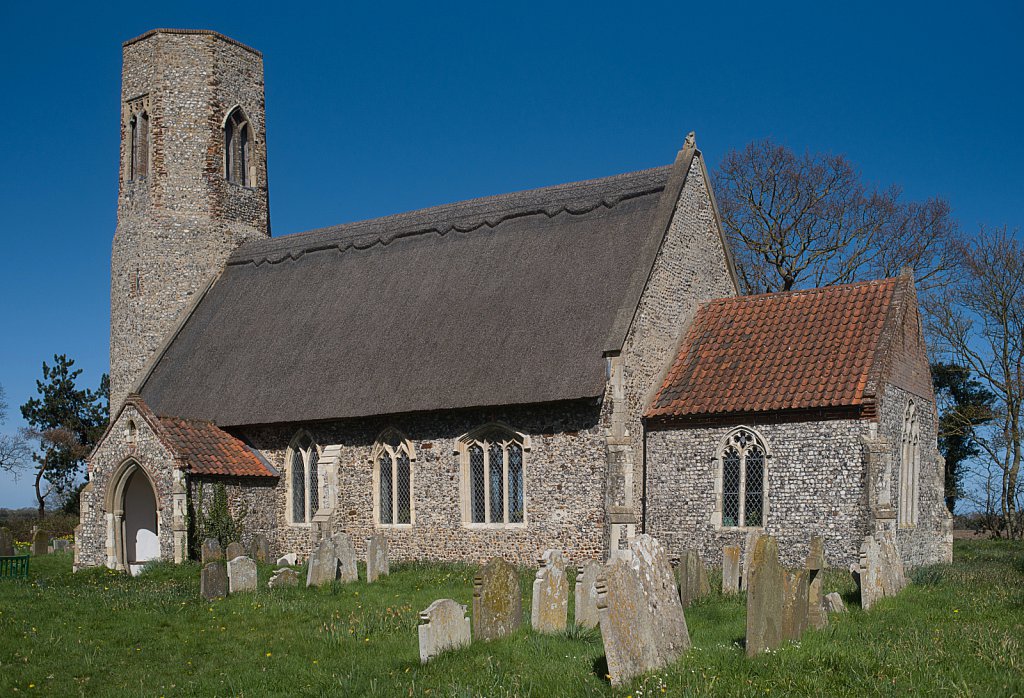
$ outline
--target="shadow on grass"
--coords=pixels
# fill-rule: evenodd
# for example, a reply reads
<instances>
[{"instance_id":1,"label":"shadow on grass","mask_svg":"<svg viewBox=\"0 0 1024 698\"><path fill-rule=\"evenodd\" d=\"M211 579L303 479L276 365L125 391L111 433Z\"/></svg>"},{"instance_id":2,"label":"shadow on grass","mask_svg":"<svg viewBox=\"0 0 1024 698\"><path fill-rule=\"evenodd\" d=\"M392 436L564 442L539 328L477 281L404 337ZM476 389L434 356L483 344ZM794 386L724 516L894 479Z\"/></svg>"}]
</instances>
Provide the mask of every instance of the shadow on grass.
<instances>
[{"instance_id":1,"label":"shadow on grass","mask_svg":"<svg viewBox=\"0 0 1024 698\"><path fill-rule=\"evenodd\" d=\"M610 684L609 672L606 655L603 655L594 660L592 667L593 672L600 680L606 684Z\"/></svg>"}]
</instances>

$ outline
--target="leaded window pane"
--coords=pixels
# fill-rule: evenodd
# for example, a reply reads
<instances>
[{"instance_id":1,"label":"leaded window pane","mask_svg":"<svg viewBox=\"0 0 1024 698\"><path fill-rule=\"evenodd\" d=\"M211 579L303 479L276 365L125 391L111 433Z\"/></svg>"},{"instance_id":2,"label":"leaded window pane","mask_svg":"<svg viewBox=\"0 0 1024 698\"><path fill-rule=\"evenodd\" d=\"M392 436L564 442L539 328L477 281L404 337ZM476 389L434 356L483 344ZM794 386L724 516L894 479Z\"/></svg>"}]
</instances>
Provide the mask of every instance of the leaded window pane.
<instances>
[{"instance_id":1,"label":"leaded window pane","mask_svg":"<svg viewBox=\"0 0 1024 698\"><path fill-rule=\"evenodd\" d=\"M740 455L734 448L729 447L723 456L723 497L722 526L740 526L739 516L740 490Z\"/></svg>"},{"instance_id":2,"label":"leaded window pane","mask_svg":"<svg viewBox=\"0 0 1024 698\"><path fill-rule=\"evenodd\" d=\"M306 521L305 510L305 464L301 450L295 449L292 455L292 461L291 465L292 475L292 518L294 522L299 523Z\"/></svg>"},{"instance_id":3,"label":"leaded window pane","mask_svg":"<svg viewBox=\"0 0 1024 698\"><path fill-rule=\"evenodd\" d=\"M504 508L504 468L503 447L497 443L492 443L489 448L490 507L490 522L495 523L505 523Z\"/></svg>"},{"instance_id":4,"label":"leaded window pane","mask_svg":"<svg viewBox=\"0 0 1024 698\"><path fill-rule=\"evenodd\" d=\"M745 454L746 484L744 503L745 507L744 526L763 526L763 485L765 458L764 453L759 447L755 446Z\"/></svg>"},{"instance_id":5,"label":"leaded window pane","mask_svg":"<svg viewBox=\"0 0 1024 698\"><path fill-rule=\"evenodd\" d=\"M470 500L471 517L472 523L485 523L485 492L486 484L484 470L484 450L478 445L474 444L469 447L471 502Z\"/></svg>"},{"instance_id":6,"label":"leaded window pane","mask_svg":"<svg viewBox=\"0 0 1024 698\"><path fill-rule=\"evenodd\" d=\"M393 487L392 458L386 451L380 454L379 463L379 488L380 492L379 496L380 524L393 524Z\"/></svg>"},{"instance_id":7,"label":"leaded window pane","mask_svg":"<svg viewBox=\"0 0 1024 698\"><path fill-rule=\"evenodd\" d=\"M321 505L319 493L319 475L318 466L319 454L315 446L311 446L309 453L309 461L307 477L309 478L309 513L310 519L318 511Z\"/></svg>"},{"instance_id":8,"label":"leaded window pane","mask_svg":"<svg viewBox=\"0 0 1024 698\"><path fill-rule=\"evenodd\" d=\"M407 524L411 523L411 497L410 474L410 460L408 454L403 450L398 453L397 462L396 487L397 501L396 523L403 524Z\"/></svg>"},{"instance_id":9,"label":"leaded window pane","mask_svg":"<svg viewBox=\"0 0 1024 698\"><path fill-rule=\"evenodd\" d=\"M522 448L518 443L511 443L508 450L509 523L522 523L524 519L523 474Z\"/></svg>"}]
</instances>

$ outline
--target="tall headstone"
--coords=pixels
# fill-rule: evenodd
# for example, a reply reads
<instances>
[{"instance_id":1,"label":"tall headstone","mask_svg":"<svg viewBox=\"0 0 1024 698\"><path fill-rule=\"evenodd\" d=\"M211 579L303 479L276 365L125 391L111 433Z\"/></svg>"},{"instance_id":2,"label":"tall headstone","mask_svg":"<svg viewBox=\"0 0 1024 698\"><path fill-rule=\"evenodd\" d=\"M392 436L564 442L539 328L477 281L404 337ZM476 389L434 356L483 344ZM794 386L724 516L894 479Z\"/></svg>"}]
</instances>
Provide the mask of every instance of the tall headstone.
<instances>
[{"instance_id":1,"label":"tall headstone","mask_svg":"<svg viewBox=\"0 0 1024 698\"><path fill-rule=\"evenodd\" d=\"M600 563L593 561L586 563L577 574L574 593L574 621L576 625L585 628L592 628L597 627L599 620L598 616L596 583L602 567Z\"/></svg>"},{"instance_id":2,"label":"tall headstone","mask_svg":"<svg viewBox=\"0 0 1024 698\"><path fill-rule=\"evenodd\" d=\"M13 534L10 529L6 527L2 527L0 530L0 556L14 556L15 554Z\"/></svg>"},{"instance_id":3,"label":"tall headstone","mask_svg":"<svg viewBox=\"0 0 1024 698\"><path fill-rule=\"evenodd\" d=\"M805 569L792 571L788 570L783 570L783 589L784 597L783 602L782 635L783 640L798 641L807 628L808 620L808 584L809 572Z\"/></svg>"},{"instance_id":4,"label":"tall headstone","mask_svg":"<svg viewBox=\"0 0 1024 698\"><path fill-rule=\"evenodd\" d=\"M227 561L227 572L229 580L229 590L232 594L245 591L256 591L257 587L257 566L255 561L248 557L244 556L238 556Z\"/></svg>"},{"instance_id":5,"label":"tall headstone","mask_svg":"<svg viewBox=\"0 0 1024 698\"><path fill-rule=\"evenodd\" d=\"M741 550L739 545L731 545L723 548L722 594L738 594L740 589L740 580Z\"/></svg>"},{"instance_id":6,"label":"tall headstone","mask_svg":"<svg viewBox=\"0 0 1024 698\"><path fill-rule=\"evenodd\" d=\"M367 539L366 576L367 582L372 583L379 577L389 575L388 545L387 539L380 534L376 534Z\"/></svg>"},{"instance_id":7,"label":"tall headstone","mask_svg":"<svg viewBox=\"0 0 1024 698\"><path fill-rule=\"evenodd\" d=\"M498 557L494 557L476 573L474 580L473 603L473 637L477 640L491 640L506 636L514 632L522 623L522 599L517 571L511 564Z\"/></svg>"},{"instance_id":8,"label":"tall headstone","mask_svg":"<svg viewBox=\"0 0 1024 698\"><path fill-rule=\"evenodd\" d=\"M757 539L765 534L759 531L748 531L743 548L743 566L740 581L740 591L746 591L751 561L756 545Z\"/></svg>"},{"instance_id":9,"label":"tall headstone","mask_svg":"<svg viewBox=\"0 0 1024 698\"><path fill-rule=\"evenodd\" d=\"M334 540L323 538L308 560L307 578L306 587L329 584L338 578L339 563Z\"/></svg>"},{"instance_id":10,"label":"tall headstone","mask_svg":"<svg viewBox=\"0 0 1024 698\"><path fill-rule=\"evenodd\" d=\"M256 561L260 563L267 563L270 559L270 552L268 538L263 534L258 534L253 537L251 548L251 557Z\"/></svg>"},{"instance_id":11,"label":"tall headstone","mask_svg":"<svg viewBox=\"0 0 1024 698\"><path fill-rule=\"evenodd\" d=\"M568 605L568 581L565 569L565 563L561 552L555 549L547 549L539 560L540 566L533 585L531 612L531 623L534 630L544 633L556 633L566 629Z\"/></svg>"},{"instance_id":12,"label":"tall headstone","mask_svg":"<svg viewBox=\"0 0 1024 698\"><path fill-rule=\"evenodd\" d=\"M358 580L357 556L353 545L348 535L342 531L333 535L331 539L333 543L339 569L338 578L343 582L353 582Z\"/></svg>"},{"instance_id":13,"label":"tall headstone","mask_svg":"<svg viewBox=\"0 0 1024 698\"><path fill-rule=\"evenodd\" d=\"M425 663L442 652L447 650L469 645L471 640L469 619L466 615L466 607L450 599L441 599L434 602L426 609L420 613L418 631L421 663Z\"/></svg>"},{"instance_id":14,"label":"tall headstone","mask_svg":"<svg viewBox=\"0 0 1024 698\"><path fill-rule=\"evenodd\" d=\"M827 614L824 607L822 590L825 565L824 552L824 544L822 536L813 536L811 540L810 549L805 566L808 576L807 622L809 627L820 630L828 626Z\"/></svg>"},{"instance_id":15,"label":"tall headstone","mask_svg":"<svg viewBox=\"0 0 1024 698\"><path fill-rule=\"evenodd\" d=\"M710 587L705 565L696 550L687 549L682 552L676 572L678 580L680 597L683 608L689 607L693 601L710 594Z\"/></svg>"},{"instance_id":16,"label":"tall headstone","mask_svg":"<svg viewBox=\"0 0 1024 698\"><path fill-rule=\"evenodd\" d=\"M211 600L225 598L228 592L228 578L225 564L221 561L216 561L205 565L202 569L201 574L201 594L204 599Z\"/></svg>"},{"instance_id":17,"label":"tall headstone","mask_svg":"<svg viewBox=\"0 0 1024 698\"><path fill-rule=\"evenodd\" d=\"M218 540L214 538L208 538L203 541L201 548L201 564L204 566L213 562L224 559L222 548Z\"/></svg>"},{"instance_id":18,"label":"tall headstone","mask_svg":"<svg viewBox=\"0 0 1024 698\"><path fill-rule=\"evenodd\" d=\"M49 532L44 530L37 530L33 533L31 549L31 554L35 556L44 555L48 554L49 550Z\"/></svg>"},{"instance_id":19,"label":"tall headstone","mask_svg":"<svg viewBox=\"0 0 1024 698\"><path fill-rule=\"evenodd\" d=\"M244 546L239 542L235 541L228 545L225 552L225 560L230 561L237 557L245 556L246 552Z\"/></svg>"},{"instance_id":20,"label":"tall headstone","mask_svg":"<svg viewBox=\"0 0 1024 698\"><path fill-rule=\"evenodd\" d=\"M299 579L298 574L295 570L288 568L276 569L268 582L268 588L296 587L298 584Z\"/></svg>"},{"instance_id":21,"label":"tall headstone","mask_svg":"<svg viewBox=\"0 0 1024 698\"><path fill-rule=\"evenodd\" d=\"M860 590L862 608L869 611L879 599L896 594L907 585L903 564L893 535L889 532L880 532L865 538L860 550L859 565L852 569Z\"/></svg>"},{"instance_id":22,"label":"tall headstone","mask_svg":"<svg viewBox=\"0 0 1024 698\"><path fill-rule=\"evenodd\" d=\"M691 646L683 609L672 568L665 550L657 539L647 534L642 534L629 545L633 553L632 564L638 574L648 605L648 614L651 618L659 645L658 649L665 662L672 661Z\"/></svg>"},{"instance_id":23,"label":"tall headstone","mask_svg":"<svg viewBox=\"0 0 1024 698\"><path fill-rule=\"evenodd\" d=\"M777 541L773 536L759 536L754 545L747 574L746 656L752 657L766 650L778 647L783 639L783 611L785 595L784 584L785 571L780 564Z\"/></svg>"}]
</instances>

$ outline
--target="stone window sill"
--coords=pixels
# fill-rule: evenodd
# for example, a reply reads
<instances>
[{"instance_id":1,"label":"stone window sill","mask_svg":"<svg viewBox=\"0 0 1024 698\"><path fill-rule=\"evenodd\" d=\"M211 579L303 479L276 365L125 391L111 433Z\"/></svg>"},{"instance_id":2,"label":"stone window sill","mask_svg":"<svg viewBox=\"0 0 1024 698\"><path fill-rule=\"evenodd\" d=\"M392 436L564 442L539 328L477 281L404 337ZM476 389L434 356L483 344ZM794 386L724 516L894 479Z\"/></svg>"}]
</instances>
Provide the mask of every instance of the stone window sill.
<instances>
[{"instance_id":1,"label":"stone window sill","mask_svg":"<svg viewBox=\"0 0 1024 698\"><path fill-rule=\"evenodd\" d=\"M471 523L463 522L463 528L469 529L488 530L515 529L525 529L527 525L526 522L518 523Z\"/></svg>"}]
</instances>

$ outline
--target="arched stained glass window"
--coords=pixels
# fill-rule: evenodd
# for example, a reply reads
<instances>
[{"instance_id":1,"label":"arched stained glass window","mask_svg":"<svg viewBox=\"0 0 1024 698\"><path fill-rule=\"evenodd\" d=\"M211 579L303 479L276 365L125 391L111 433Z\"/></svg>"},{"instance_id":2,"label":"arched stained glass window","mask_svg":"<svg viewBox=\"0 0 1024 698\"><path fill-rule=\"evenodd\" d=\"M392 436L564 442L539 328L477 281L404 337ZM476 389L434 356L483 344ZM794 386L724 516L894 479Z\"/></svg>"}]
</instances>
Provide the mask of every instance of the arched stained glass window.
<instances>
[{"instance_id":1,"label":"arched stained glass window","mask_svg":"<svg viewBox=\"0 0 1024 698\"><path fill-rule=\"evenodd\" d=\"M412 486L412 462L414 458L411 443L396 430L388 430L376 441L374 462L376 467L375 479L376 521L378 525L408 525L413 523Z\"/></svg>"},{"instance_id":2,"label":"arched stained glass window","mask_svg":"<svg viewBox=\"0 0 1024 698\"><path fill-rule=\"evenodd\" d=\"M464 437L460 441L460 449L463 455L463 493L466 514L465 521L470 524L504 525L525 523L526 505L524 482L524 444L521 436L503 427L491 426Z\"/></svg>"},{"instance_id":3,"label":"arched stained glass window","mask_svg":"<svg viewBox=\"0 0 1024 698\"><path fill-rule=\"evenodd\" d=\"M307 432L301 432L292 440L286 460L289 470L289 490L290 506L289 510L291 522L300 524L309 523L320 507L319 488L319 449Z\"/></svg>"},{"instance_id":4,"label":"arched stained glass window","mask_svg":"<svg viewBox=\"0 0 1024 698\"><path fill-rule=\"evenodd\" d=\"M762 440L751 429L739 428L731 432L724 441L718 456L720 468L720 497L721 527L763 527L765 523L765 513L767 500L766 479L767 450Z\"/></svg>"}]
</instances>

